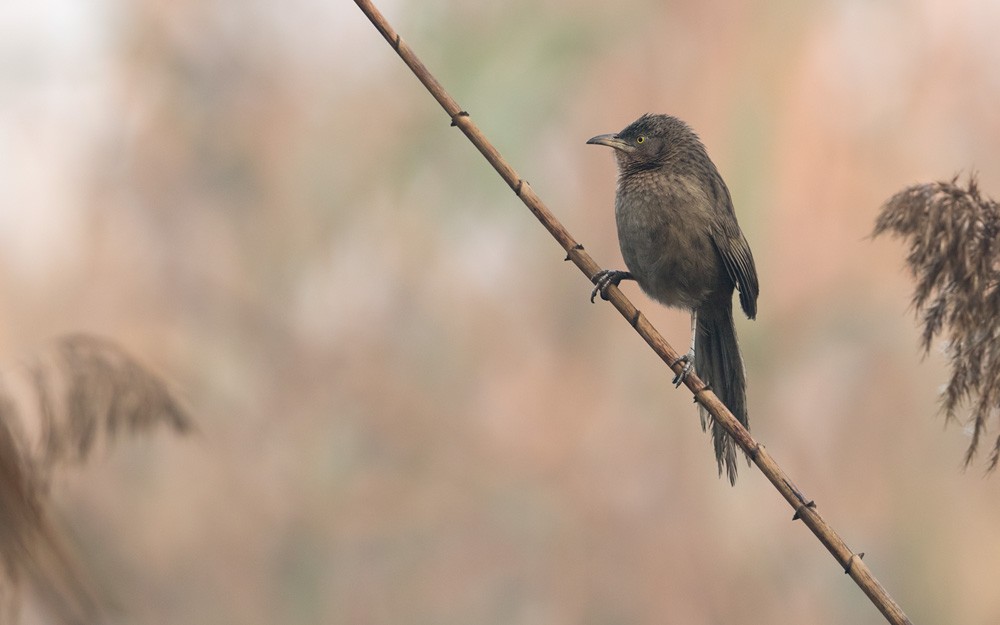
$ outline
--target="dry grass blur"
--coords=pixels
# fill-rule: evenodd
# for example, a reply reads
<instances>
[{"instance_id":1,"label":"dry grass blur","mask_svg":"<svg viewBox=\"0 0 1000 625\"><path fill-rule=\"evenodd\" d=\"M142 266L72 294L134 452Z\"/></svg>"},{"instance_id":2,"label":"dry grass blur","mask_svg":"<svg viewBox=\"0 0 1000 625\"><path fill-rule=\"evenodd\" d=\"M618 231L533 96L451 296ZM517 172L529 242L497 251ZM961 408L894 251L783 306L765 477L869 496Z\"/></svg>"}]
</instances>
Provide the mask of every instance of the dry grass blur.
<instances>
[{"instance_id":1,"label":"dry grass blur","mask_svg":"<svg viewBox=\"0 0 1000 625\"><path fill-rule=\"evenodd\" d=\"M48 622L72 625L94 625L105 622L107 601L100 589L96 589L86 566L81 566L59 523L52 520L49 485L57 469L85 462L97 448L110 446L123 433L136 435L163 423L182 433L191 430L192 424L162 380L110 341L89 335L79 334L60 338L49 351L40 353L32 362L4 374L0 388L0 583L5 591L0 596L0 611L4 623L19 622L22 593L29 590L44 602Z\"/></svg>"},{"instance_id":2,"label":"dry grass blur","mask_svg":"<svg viewBox=\"0 0 1000 625\"><path fill-rule=\"evenodd\" d=\"M76 330L108 336L164 374L196 416L200 437L139 439L92 456L85 468L52 478L51 505L99 588L113 588L125 623L197 623L880 623L881 618L753 471L734 489L719 480L694 408L614 311L588 303L589 285L440 111L351 2L231 0L111 3L46 0L1 10L0 52L0 354L12 361L53 336ZM620 265L613 220L614 167L608 155L583 143L648 111L675 113L697 129L725 177L758 263L762 287L758 320L741 324L754 432L917 622L1000 622L1000 598L994 589L1000 550L998 484L960 466L970 435L937 419L937 387L947 376L945 357L918 358L919 333L907 309L911 286L898 242L866 238L882 201L908 185L976 167L983 190L1000 190L998 6L986 0L925 0L917 3L813 2L436 2L380 2L379 7L524 177L600 263ZM629 292L674 343L687 337L687 319ZM46 622L26 604L24 623Z\"/></svg>"}]
</instances>

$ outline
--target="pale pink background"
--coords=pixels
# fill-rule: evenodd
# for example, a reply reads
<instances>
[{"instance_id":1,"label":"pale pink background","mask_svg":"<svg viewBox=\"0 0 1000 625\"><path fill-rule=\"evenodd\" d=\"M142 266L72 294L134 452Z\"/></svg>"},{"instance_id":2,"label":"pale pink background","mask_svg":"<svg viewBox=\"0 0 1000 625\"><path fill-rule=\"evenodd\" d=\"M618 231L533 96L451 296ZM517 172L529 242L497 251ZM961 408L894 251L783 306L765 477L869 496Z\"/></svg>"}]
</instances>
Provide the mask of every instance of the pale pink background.
<instances>
[{"instance_id":1,"label":"pale pink background","mask_svg":"<svg viewBox=\"0 0 1000 625\"><path fill-rule=\"evenodd\" d=\"M720 479L688 392L670 387L670 374L610 306L588 304L590 286L402 64L353 3L342 0L135 0L131 2L43 0L0 8L0 353L9 367L63 331L91 331L115 339L178 387L202 432L183 441L160 434L120 445L54 484L56 509L97 581L117 599L122 623L628 624L881 624L880 616L758 472L745 468L735 489ZM867 238L880 204L900 188L978 168L985 192L1000 196L1000 3L987 0L888 2L420 1L379 3L385 14L502 152L601 264L620 268L612 211L615 169L609 152L583 143L648 111L677 114L698 130L726 180L757 260L761 289L757 322L737 321L749 374L752 430L918 623L1000 623L1000 477L982 478L983 463L961 471L967 433L936 415L936 391L948 375L939 351L921 361L902 244ZM624 289L676 347L687 342L687 315L658 307L628 284ZM24 621L45 622L30 605Z\"/></svg>"}]
</instances>

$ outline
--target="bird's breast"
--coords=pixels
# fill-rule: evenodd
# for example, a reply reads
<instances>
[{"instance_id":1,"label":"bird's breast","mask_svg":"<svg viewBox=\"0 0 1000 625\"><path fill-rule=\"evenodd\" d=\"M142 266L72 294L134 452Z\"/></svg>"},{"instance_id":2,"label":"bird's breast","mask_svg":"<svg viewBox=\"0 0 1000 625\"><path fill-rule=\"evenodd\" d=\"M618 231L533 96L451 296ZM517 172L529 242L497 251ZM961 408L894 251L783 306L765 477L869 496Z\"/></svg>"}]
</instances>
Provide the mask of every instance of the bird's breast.
<instances>
[{"instance_id":1,"label":"bird's breast","mask_svg":"<svg viewBox=\"0 0 1000 625\"><path fill-rule=\"evenodd\" d=\"M712 223L713 207L708 196L698 184L686 177L674 177L654 172L644 172L620 181L616 202L616 220L621 251L627 267L648 295L666 305L687 309L697 308L707 299L719 282L720 275L725 273L712 240Z\"/></svg>"}]
</instances>

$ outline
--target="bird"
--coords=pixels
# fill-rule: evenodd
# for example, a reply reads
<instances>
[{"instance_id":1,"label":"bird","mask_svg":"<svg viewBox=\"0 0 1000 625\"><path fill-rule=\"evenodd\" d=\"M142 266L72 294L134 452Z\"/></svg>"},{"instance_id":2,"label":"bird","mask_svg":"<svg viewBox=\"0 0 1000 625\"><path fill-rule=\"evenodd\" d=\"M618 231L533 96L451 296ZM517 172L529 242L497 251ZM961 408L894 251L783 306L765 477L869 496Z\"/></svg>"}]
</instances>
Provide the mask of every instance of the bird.
<instances>
[{"instance_id":1,"label":"bird","mask_svg":"<svg viewBox=\"0 0 1000 625\"><path fill-rule=\"evenodd\" d=\"M738 291L740 306L749 319L756 318L759 284L754 259L748 242L737 221L731 194L699 137L684 121L670 115L645 114L618 133L597 135L586 142L613 148L618 170L615 213L620 249L627 271L602 269L591 278L595 285L590 301L599 293L606 300L608 287L633 279L650 298L669 307L690 311L692 333L690 350L679 359L685 365L673 382L678 387L692 370L707 383L740 422L749 429L745 370L734 326L733 293ZM736 444L722 426L700 405L701 428L710 428L720 477L724 471L733 486L737 476Z\"/></svg>"}]
</instances>

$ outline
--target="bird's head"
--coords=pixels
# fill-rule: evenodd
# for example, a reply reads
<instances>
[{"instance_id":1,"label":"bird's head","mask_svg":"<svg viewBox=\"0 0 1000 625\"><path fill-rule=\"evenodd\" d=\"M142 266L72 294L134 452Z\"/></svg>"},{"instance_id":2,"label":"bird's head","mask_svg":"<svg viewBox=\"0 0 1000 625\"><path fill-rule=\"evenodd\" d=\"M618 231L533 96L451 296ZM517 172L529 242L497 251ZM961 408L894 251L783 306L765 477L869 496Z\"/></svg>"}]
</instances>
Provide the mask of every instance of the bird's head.
<instances>
[{"instance_id":1,"label":"bird's head","mask_svg":"<svg viewBox=\"0 0 1000 625\"><path fill-rule=\"evenodd\" d=\"M614 149L619 166L623 172L654 168L663 166L678 152L694 145L700 147L700 142L695 134L683 121L671 116L645 114L618 133L598 135L588 140L587 143L607 146Z\"/></svg>"}]
</instances>

